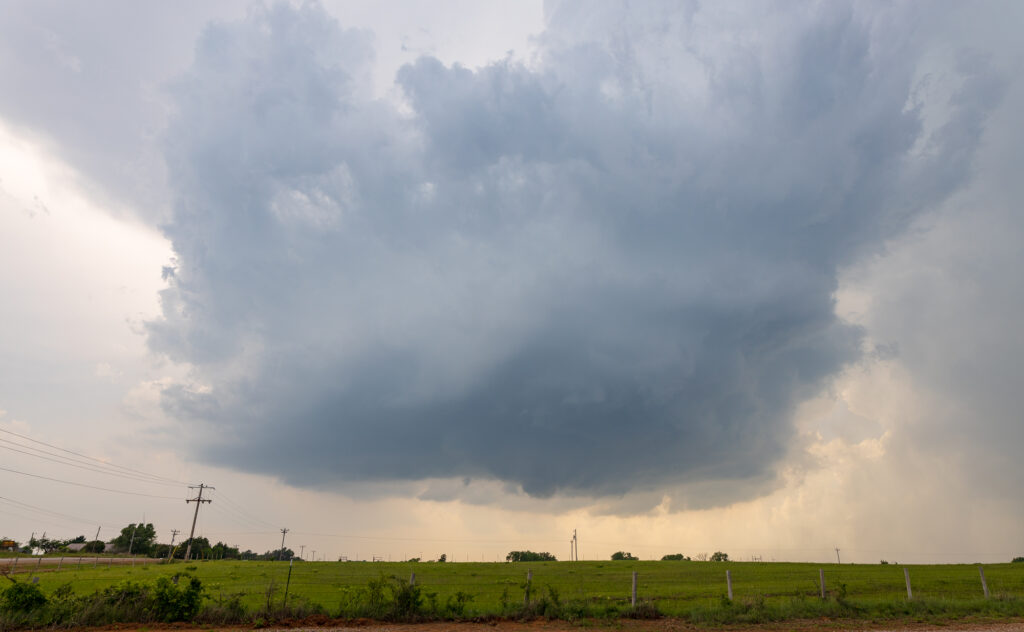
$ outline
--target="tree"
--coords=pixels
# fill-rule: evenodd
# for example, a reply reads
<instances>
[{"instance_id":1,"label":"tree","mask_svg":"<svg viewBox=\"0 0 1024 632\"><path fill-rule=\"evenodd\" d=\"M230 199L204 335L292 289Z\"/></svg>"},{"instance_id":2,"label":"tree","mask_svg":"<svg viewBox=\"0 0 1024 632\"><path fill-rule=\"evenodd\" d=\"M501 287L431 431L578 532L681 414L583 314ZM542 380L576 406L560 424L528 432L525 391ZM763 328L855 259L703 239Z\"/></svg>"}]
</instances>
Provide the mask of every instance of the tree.
<instances>
[{"instance_id":1,"label":"tree","mask_svg":"<svg viewBox=\"0 0 1024 632\"><path fill-rule=\"evenodd\" d=\"M710 556L710 561L717 562L725 562L729 561L728 554L720 551L717 551Z\"/></svg>"},{"instance_id":2,"label":"tree","mask_svg":"<svg viewBox=\"0 0 1024 632\"><path fill-rule=\"evenodd\" d=\"M215 559L237 559L241 556L238 547L232 547L223 542L219 542L212 547L211 556Z\"/></svg>"},{"instance_id":3,"label":"tree","mask_svg":"<svg viewBox=\"0 0 1024 632\"><path fill-rule=\"evenodd\" d=\"M1019 556L1012 559L1011 563L1024 563L1024 556Z\"/></svg>"},{"instance_id":4,"label":"tree","mask_svg":"<svg viewBox=\"0 0 1024 632\"><path fill-rule=\"evenodd\" d=\"M81 550L82 552L87 553L102 553L105 549L106 546L105 543L99 540L94 540L87 543Z\"/></svg>"},{"instance_id":5,"label":"tree","mask_svg":"<svg viewBox=\"0 0 1024 632\"><path fill-rule=\"evenodd\" d=\"M618 551L613 553L610 560L617 561L634 561L640 559L634 556L629 552Z\"/></svg>"},{"instance_id":6,"label":"tree","mask_svg":"<svg viewBox=\"0 0 1024 632\"><path fill-rule=\"evenodd\" d=\"M156 540L156 531L152 523L132 523L122 529L119 535L110 542L113 550L149 555Z\"/></svg>"},{"instance_id":7,"label":"tree","mask_svg":"<svg viewBox=\"0 0 1024 632\"><path fill-rule=\"evenodd\" d=\"M66 547L66 541L57 539L46 538L45 536L37 538L33 536L30 539L29 544L29 548L33 550L38 549L42 549L46 554L60 549Z\"/></svg>"},{"instance_id":8,"label":"tree","mask_svg":"<svg viewBox=\"0 0 1024 632\"><path fill-rule=\"evenodd\" d=\"M541 552L539 553L527 550L525 551L511 551L506 557L506 562L534 562L557 561L554 555L547 552Z\"/></svg>"},{"instance_id":9,"label":"tree","mask_svg":"<svg viewBox=\"0 0 1024 632\"><path fill-rule=\"evenodd\" d=\"M446 554L441 554L437 561L441 563L445 563L447 561L446 558Z\"/></svg>"},{"instance_id":10,"label":"tree","mask_svg":"<svg viewBox=\"0 0 1024 632\"><path fill-rule=\"evenodd\" d=\"M663 561L690 561L690 558L685 556L681 553L671 554L665 555L660 559Z\"/></svg>"}]
</instances>

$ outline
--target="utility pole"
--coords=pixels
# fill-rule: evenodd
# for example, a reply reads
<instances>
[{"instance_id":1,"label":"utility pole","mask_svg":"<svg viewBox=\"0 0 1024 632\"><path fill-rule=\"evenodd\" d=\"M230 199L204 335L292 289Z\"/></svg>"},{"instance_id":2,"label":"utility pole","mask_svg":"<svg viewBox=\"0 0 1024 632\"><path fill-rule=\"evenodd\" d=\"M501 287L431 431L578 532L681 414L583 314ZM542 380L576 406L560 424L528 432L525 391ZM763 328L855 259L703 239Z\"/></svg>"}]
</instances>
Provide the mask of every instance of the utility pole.
<instances>
[{"instance_id":1,"label":"utility pole","mask_svg":"<svg viewBox=\"0 0 1024 632\"><path fill-rule=\"evenodd\" d=\"M837 557L837 564L841 564L840 555L840 549L837 547L835 547L835 549Z\"/></svg>"},{"instance_id":2,"label":"utility pole","mask_svg":"<svg viewBox=\"0 0 1024 632\"><path fill-rule=\"evenodd\" d=\"M577 532L574 528L572 542L573 540L572 555L572 561L579 561L578 552L578 543Z\"/></svg>"},{"instance_id":3,"label":"utility pole","mask_svg":"<svg viewBox=\"0 0 1024 632\"><path fill-rule=\"evenodd\" d=\"M196 502L196 506L188 543L184 560L187 561L190 559L191 548L193 541L196 522L200 505L203 503L208 503L213 502L209 499L202 499L203 489L215 489L214 487L206 486L202 483L197 486L189 486L190 489L194 489L198 488L198 496L194 499L186 499L186 503Z\"/></svg>"},{"instance_id":4,"label":"utility pole","mask_svg":"<svg viewBox=\"0 0 1024 632\"><path fill-rule=\"evenodd\" d=\"M282 538L281 547L279 551L279 560L280 562L283 558L284 547L285 541L285 536L289 529L285 528L281 528Z\"/></svg>"},{"instance_id":5,"label":"utility pole","mask_svg":"<svg viewBox=\"0 0 1024 632\"><path fill-rule=\"evenodd\" d=\"M171 542L169 546L168 560L172 560L174 549L174 541L176 537L179 533L179 530L173 528L172 533L172 538Z\"/></svg>"},{"instance_id":6,"label":"utility pole","mask_svg":"<svg viewBox=\"0 0 1024 632\"><path fill-rule=\"evenodd\" d=\"M128 554L131 555L133 547L134 539L137 529L138 525L135 525L133 528L129 547Z\"/></svg>"},{"instance_id":7,"label":"utility pole","mask_svg":"<svg viewBox=\"0 0 1024 632\"><path fill-rule=\"evenodd\" d=\"M300 545L300 559L304 559L304 551L305 545Z\"/></svg>"}]
</instances>

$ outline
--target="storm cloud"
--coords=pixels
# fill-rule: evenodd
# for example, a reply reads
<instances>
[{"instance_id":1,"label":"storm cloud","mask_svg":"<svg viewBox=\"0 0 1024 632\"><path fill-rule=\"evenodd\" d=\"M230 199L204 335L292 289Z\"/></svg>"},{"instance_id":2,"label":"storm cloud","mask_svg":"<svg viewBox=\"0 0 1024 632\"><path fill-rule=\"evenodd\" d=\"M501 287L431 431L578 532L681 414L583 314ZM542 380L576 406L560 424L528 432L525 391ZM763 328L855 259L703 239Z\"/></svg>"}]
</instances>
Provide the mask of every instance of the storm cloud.
<instances>
[{"instance_id":1,"label":"storm cloud","mask_svg":"<svg viewBox=\"0 0 1024 632\"><path fill-rule=\"evenodd\" d=\"M935 63L926 17L911 7L808 3L734 11L670 2L627 11L627 3L552 3L534 60L506 59L475 70L423 57L395 77L404 102L375 98L371 83L373 34L344 28L315 4L255 8L244 21L209 25L198 43L194 65L172 88L175 111L164 146L175 210L163 230L175 248L160 320L149 323L149 347L193 368L193 380L164 390L164 407L182 420L216 429L199 458L309 486L446 478L496 480L533 495L613 496L679 484L705 485L722 504L752 491L751 482L768 480L793 439L792 411L862 354L862 331L836 317L834 295L841 270L880 250L924 210L937 206L967 182L987 114L1000 98L1000 84L981 55L958 51L942 69L956 89L938 99L926 89Z\"/></svg>"}]
</instances>

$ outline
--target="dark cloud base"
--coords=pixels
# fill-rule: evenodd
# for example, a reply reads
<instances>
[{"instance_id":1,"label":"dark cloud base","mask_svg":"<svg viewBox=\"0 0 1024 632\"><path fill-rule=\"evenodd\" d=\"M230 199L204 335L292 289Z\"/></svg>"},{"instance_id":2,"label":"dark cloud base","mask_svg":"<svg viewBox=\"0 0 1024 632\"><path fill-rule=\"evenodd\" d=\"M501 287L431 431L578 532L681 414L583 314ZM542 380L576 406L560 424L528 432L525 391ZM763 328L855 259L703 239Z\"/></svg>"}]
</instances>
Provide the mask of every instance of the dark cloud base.
<instances>
[{"instance_id":1,"label":"dark cloud base","mask_svg":"<svg viewBox=\"0 0 1024 632\"><path fill-rule=\"evenodd\" d=\"M655 18L567 3L552 9L536 69L505 61L474 71L425 58L398 73L411 115L372 97L366 79L372 54L368 34L344 30L314 5L257 10L246 22L209 27L199 44L195 66L175 87L177 114L165 144L177 209L165 228L179 259L162 298L164 316L149 326L151 348L194 366L198 388L177 385L164 391L164 404L174 415L212 430L202 458L314 488L339 483L472 477L505 481L532 495L612 496L679 483L703 483L763 481L787 452L793 408L860 355L861 333L835 318L833 296L839 269L878 249L920 211L941 201L966 180L986 111L998 97L982 64L957 69L972 97L950 99L947 119L927 133L915 97L919 42L887 39L921 15L872 16L835 4L784 17L746 47L722 45L734 24L705 32L670 2Z\"/></svg>"}]
</instances>

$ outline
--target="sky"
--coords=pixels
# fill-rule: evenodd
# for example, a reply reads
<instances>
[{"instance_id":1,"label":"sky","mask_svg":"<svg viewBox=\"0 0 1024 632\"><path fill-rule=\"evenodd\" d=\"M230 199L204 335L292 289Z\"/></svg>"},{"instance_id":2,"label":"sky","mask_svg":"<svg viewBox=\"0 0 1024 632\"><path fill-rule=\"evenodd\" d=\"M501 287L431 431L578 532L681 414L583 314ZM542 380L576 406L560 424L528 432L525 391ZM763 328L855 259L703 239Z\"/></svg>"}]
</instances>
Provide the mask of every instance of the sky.
<instances>
[{"instance_id":1,"label":"sky","mask_svg":"<svg viewBox=\"0 0 1024 632\"><path fill-rule=\"evenodd\" d=\"M0 253L0 537L113 535L128 522L154 522L161 542L191 525L190 484L214 485L196 533L262 552L285 544L320 558L497 560L513 549L543 550L565 559L575 529L584 560L628 550L644 559L725 551L734 559L811 561L1000 562L1024 553L1019 490L1024 482L1020 313L1024 307L1021 194L1024 47L1014 31L1024 17L1021 3L747 2L127 2L66 3L13 0L0 7Z\"/></svg>"}]
</instances>

